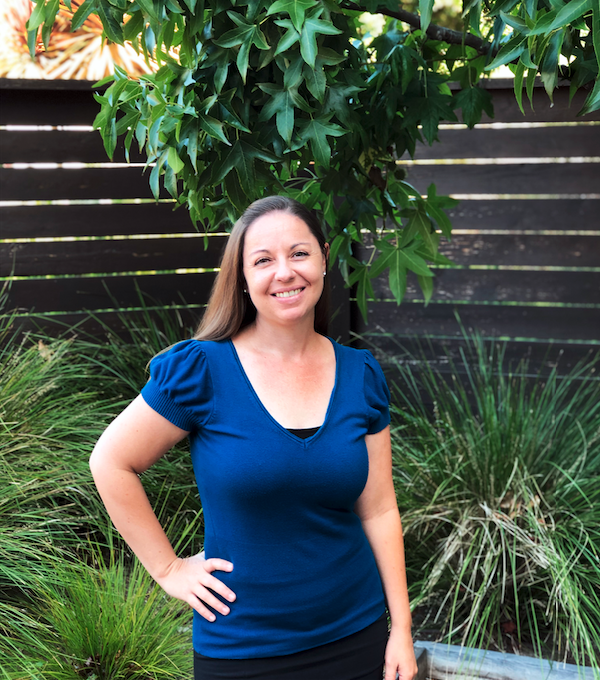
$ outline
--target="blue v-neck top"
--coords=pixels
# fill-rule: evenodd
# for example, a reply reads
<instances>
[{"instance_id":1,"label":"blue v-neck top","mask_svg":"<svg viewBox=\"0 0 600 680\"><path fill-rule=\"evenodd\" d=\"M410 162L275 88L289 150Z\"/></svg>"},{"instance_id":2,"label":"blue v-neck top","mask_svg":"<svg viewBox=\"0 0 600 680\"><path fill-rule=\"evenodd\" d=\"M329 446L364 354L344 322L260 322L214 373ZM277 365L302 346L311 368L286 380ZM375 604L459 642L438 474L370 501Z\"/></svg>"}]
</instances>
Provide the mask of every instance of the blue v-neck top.
<instances>
[{"instance_id":1,"label":"blue v-neck top","mask_svg":"<svg viewBox=\"0 0 600 680\"><path fill-rule=\"evenodd\" d=\"M216 621L210 623L194 611L193 646L198 653L213 658L253 658L290 654L341 639L373 623L384 611L384 595L374 556L353 507L365 485L368 473L368 458L364 435L378 432L389 424L389 393L381 368L369 352L335 344L336 378L324 423L313 436L303 440L282 427L263 406L245 373L231 341L216 342L191 340L182 342L152 360L150 367L151 378L141 392L148 405L180 428L190 431L191 457L204 512L206 558L218 557L233 562L233 572L214 572L238 596L226 617L216 612Z\"/></svg>"}]
</instances>

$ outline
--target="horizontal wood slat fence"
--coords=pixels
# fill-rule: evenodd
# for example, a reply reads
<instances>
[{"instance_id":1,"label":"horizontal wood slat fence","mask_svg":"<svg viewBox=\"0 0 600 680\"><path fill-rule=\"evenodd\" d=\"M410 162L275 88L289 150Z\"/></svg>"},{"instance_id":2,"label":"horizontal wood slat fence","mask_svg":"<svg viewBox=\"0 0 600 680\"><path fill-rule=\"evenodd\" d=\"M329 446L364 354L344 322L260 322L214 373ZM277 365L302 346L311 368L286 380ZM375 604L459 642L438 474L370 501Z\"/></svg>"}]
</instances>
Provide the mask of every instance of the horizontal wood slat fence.
<instances>
[{"instance_id":1,"label":"horizontal wood slat fence","mask_svg":"<svg viewBox=\"0 0 600 680\"><path fill-rule=\"evenodd\" d=\"M441 126L439 144L419 146L415 159L401 158L408 180L424 193L432 181L439 192L453 195L462 202L451 213L455 236L441 251L457 264L456 268L436 268L435 295L427 308L423 306L416 280L410 279L405 302L399 308L392 299L385 276L373 282L377 300L371 303L366 324L337 278L335 285L336 316L331 334L344 340L360 335L358 342L373 349L384 365L405 360L404 348L416 349L416 339L429 335L432 345L426 356L443 368L464 344L457 314L465 329L478 329L484 337L505 339L510 361L529 356L531 371L546 370L558 361L561 372L600 347L600 114L578 119L575 114L587 93L577 92L570 107L568 87L556 91L553 107L541 88L535 91L534 110L526 103L524 117L517 108L510 81L489 82L496 116L469 131L461 124ZM133 152L128 167L119 148L112 163L106 158L99 135L90 128L97 109L89 83L0 80L0 284L9 286L7 309L18 309L25 327L33 327L28 312L47 313L59 325L82 322L90 311L105 324L120 330L123 314L139 315L140 289L158 305L177 308L191 326L199 319L208 296L227 235L215 234L206 239L195 231L184 209L173 211L167 196L158 204L153 201L142 165L144 159ZM102 332L98 321L86 321L85 328L92 333Z\"/></svg>"}]
</instances>

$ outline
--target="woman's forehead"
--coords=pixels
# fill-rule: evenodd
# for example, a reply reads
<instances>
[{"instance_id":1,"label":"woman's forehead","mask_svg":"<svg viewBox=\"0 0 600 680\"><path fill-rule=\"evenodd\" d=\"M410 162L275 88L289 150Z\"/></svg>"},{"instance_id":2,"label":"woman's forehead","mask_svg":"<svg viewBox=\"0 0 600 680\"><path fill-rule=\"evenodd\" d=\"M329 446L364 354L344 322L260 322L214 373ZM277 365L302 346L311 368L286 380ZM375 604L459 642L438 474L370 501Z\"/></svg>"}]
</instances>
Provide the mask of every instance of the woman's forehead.
<instances>
[{"instance_id":1,"label":"woman's forehead","mask_svg":"<svg viewBox=\"0 0 600 680\"><path fill-rule=\"evenodd\" d=\"M245 236L244 251L249 253L256 248L267 247L292 247L298 243L316 244L317 240L306 223L301 218L289 213L278 211L273 211L259 217L249 226Z\"/></svg>"}]
</instances>

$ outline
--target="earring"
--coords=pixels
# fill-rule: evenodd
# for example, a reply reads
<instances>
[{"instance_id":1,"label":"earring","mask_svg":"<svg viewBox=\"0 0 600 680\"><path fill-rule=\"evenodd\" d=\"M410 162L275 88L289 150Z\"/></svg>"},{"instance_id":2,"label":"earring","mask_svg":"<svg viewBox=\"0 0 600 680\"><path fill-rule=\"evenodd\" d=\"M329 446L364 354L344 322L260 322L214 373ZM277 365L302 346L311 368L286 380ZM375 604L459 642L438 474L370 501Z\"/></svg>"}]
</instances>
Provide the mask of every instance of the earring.
<instances>
[{"instance_id":1,"label":"earring","mask_svg":"<svg viewBox=\"0 0 600 680\"><path fill-rule=\"evenodd\" d=\"M247 294L247 289L243 289L243 293L246 294Z\"/></svg>"},{"instance_id":2,"label":"earring","mask_svg":"<svg viewBox=\"0 0 600 680\"><path fill-rule=\"evenodd\" d=\"M323 275L324 278L326 276L326 272L324 270Z\"/></svg>"}]
</instances>

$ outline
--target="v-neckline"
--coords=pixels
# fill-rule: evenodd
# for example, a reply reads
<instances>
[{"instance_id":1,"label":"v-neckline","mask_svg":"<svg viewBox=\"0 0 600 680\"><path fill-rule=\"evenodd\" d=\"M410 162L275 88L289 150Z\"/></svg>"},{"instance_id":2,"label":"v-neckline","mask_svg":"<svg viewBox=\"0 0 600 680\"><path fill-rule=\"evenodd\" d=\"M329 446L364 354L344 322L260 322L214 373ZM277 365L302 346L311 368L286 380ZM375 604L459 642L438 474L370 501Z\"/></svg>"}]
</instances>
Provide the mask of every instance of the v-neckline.
<instances>
[{"instance_id":1,"label":"v-neckline","mask_svg":"<svg viewBox=\"0 0 600 680\"><path fill-rule=\"evenodd\" d=\"M334 351L335 365L335 376L334 385L331 391L325 416L323 422L316 433L305 439L299 437L291 432L278 421L274 417L266 407L258 395L245 370L233 341L229 337L228 341L234 358L253 398L261 410L274 425L281 431L294 440L301 443L307 443L312 441L321 434L326 425L327 425L339 382L339 357L335 342L329 336L325 336L331 343Z\"/></svg>"}]
</instances>

